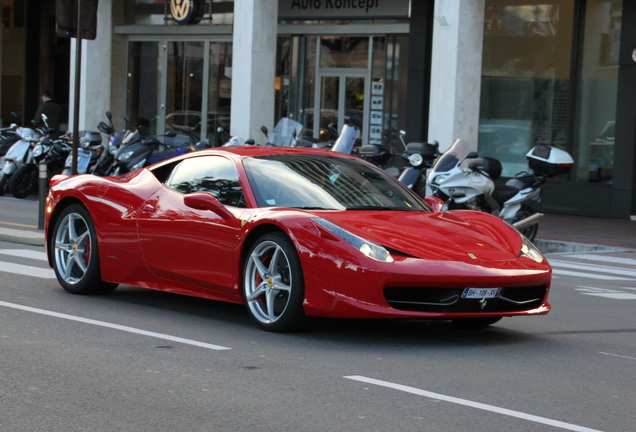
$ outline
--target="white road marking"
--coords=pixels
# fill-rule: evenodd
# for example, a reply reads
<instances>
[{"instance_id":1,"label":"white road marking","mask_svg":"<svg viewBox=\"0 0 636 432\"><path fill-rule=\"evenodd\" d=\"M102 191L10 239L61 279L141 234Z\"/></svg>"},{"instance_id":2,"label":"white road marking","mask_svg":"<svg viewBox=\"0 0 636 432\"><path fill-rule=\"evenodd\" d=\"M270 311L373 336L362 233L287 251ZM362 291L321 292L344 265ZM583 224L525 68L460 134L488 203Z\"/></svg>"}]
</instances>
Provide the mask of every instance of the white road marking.
<instances>
[{"instance_id":1,"label":"white road marking","mask_svg":"<svg viewBox=\"0 0 636 432\"><path fill-rule=\"evenodd\" d=\"M631 280L633 279L618 277L595 274L591 273L577 272L553 268L553 274L567 276L574 276L588 279L609 280Z\"/></svg>"},{"instance_id":2,"label":"white road marking","mask_svg":"<svg viewBox=\"0 0 636 432\"><path fill-rule=\"evenodd\" d=\"M577 264L563 261L549 260L550 264L554 267L559 267L578 270L590 271L602 273L608 273L617 275L636 277L636 271L622 268L614 267L603 266L590 264Z\"/></svg>"},{"instance_id":3,"label":"white road marking","mask_svg":"<svg viewBox=\"0 0 636 432\"><path fill-rule=\"evenodd\" d=\"M55 279L55 274L52 269L48 269L14 263L0 261L0 271L5 272L35 277L47 279Z\"/></svg>"},{"instance_id":4,"label":"white road marking","mask_svg":"<svg viewBox=\"0 0 636 432\"><path fill-rule=\"evenodd\" d=\"M561 255L561 257L565 257L603 262L609 262L617 264L621 264L630 265L636 266L636 259L626 258L622 258L613 256L596 254L582 254L578 255L574 254L572 255Z\"/></svg>"},{"instance_id":5,"label":"white road marking","mask_svg":"<svg viewBox=\"0 0 636 432\"><path fill-rule=\"evenodd\" d=\"M636 294L628 293L615 289L611 289L592 287L583 286L579 286L574 289L580 292L585 295L588 295L623 300L636 299Z\"/></svg>"},{"instance_id":6,"label":"white road marking","mask_svg":"<svg viewBox=\"0 0 636 432\"><path fill-rule=\"evenodd\" d=\"M433 399L440 400L500 414L518 418L563 429L580 432L601 432L598 430L546 418L485 404L431 392L412 387L389 382L361 376L345 376L344 378L393 389Z\"/></svg>"},{"instance_id":7,"label":"white road marking","mask_svg":"<svg viewBox=\"0 0 636 432\"><path fill-rule=\"evenodd\" d=\"M625 356L621 355L614 354L603 352L597 352L600 354L605 355L618 357L632 360L636 360L636 358L634 357Z\"/></svg>"},{"instance_id":8,"label":"white road marking","mask_svg":"<svg viewBox=\"0 0 636 432\"><path fill-rule=\"evenodd\" d=\"M230 350L231 348L206 343L169 335L153 332L143 330L111 323L60 313L6 302L0 301L0 306L16 309L73 321L114 329L135 334L143 335L185 344L213 350Z\"/></svg>"},{"instance_id":9,"label":"white road marking","mask_svg":"<svg viewBox=\"0 0 636 432\"><path fill-rule=\"evenodd\" d=\"M47 256L46 252L42 252L25 249L0 249L0 254L25 258L34 259L36 260L47 261Z\"/></svg>"}]
</instances>

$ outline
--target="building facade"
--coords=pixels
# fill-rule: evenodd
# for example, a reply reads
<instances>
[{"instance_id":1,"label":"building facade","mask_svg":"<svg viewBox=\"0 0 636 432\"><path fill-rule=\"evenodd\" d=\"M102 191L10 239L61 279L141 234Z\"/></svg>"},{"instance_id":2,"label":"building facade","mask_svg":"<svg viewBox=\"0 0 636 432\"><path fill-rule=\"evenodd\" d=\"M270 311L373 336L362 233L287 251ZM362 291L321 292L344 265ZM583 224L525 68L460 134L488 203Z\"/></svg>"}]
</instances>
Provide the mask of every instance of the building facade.
<instances>
[{"instance_id":1,"label":"building facade","mask_svg":"<svg viewBox=\"0 0 636 432\"><path fill-rule=\"evenodd\" d=\"M304 125L303 134L329 140L332 129L339 130L346 119L360 124L362 143L376 143L400 149L399 130L405 130L407 141L438 140L443 150L458 138L466 139L480 154L501 160L507 178L526 168L525 155L535 144L544 143L569 151L576 163L570 173L550 180L544 191L541 211L626 219L636 215L636 23L636 5L623 0L464 0L456 1L372 0L191 0L99 0L97 39L83 42L80 99L80 129L93 129L109 109L117 122L126 113L149 133L160 133L174 125L192 126L215 146L227 137L223 131L265 142L259 126L271 128L280 117L290 116ZM39 75L33 71L27 42L22 40L25 65L22 75L22 96L11 96L21 104L24 118L36 107L34 85L73 98L74 67L72 63L75 41L70 41L69 79L65 85L52 82L45 65L50 64L50 53L44 53L47 37L40 36ZM8 27L3 8L2 117L6 124L10 101L3 95L18 88L13 57L16 28ZM13 23L22 0L13 0ZM51 10L48 0L38 0L41 10ZM53 37L57 51L64 51L64 43ZM34 0L26 0L24 11L32 7Z\"/></svg>"}]
</instances>

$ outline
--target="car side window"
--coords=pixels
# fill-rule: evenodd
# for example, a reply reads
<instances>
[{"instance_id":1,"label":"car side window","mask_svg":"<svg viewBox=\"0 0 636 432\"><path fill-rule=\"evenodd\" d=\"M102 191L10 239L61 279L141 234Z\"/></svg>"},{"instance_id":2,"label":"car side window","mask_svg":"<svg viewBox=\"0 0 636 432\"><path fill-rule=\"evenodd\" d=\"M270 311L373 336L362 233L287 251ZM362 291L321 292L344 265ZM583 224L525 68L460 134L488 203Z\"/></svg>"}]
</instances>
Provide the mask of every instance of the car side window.
<instances>
[{"instance_id":1,"label":"car side window","mask_svg":"<svg viewBox=\"0 0 636 432\"><path fill-rule=\"evenodd\" d=\"M235 166L230 160L219 156L202 156L182 160L175 168L165 184L169 188L184 194L196 192L208 192L214 195L223 205L238 207L246 207L242 189Z\"/></svg>"}]
</instances>

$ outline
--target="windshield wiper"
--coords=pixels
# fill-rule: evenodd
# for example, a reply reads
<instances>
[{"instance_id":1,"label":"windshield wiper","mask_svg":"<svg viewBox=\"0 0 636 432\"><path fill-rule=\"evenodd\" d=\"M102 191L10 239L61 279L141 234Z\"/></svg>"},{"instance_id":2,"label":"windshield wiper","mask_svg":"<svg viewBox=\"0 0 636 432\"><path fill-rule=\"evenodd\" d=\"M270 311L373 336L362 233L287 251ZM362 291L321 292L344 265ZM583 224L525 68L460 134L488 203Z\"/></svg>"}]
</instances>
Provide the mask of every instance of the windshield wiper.
<instances>
[{"instance_id":1,"label":"windshield wiper","mask_svg":"<svg viewBox=\"0 0 636 432\"><path fill-rule=\"evenodd\" d=\"M406 209L399 208L392 206L349 206L351 207L346 207L346 210L380 210L399 211L404 210Z\"/></svg>"},{"instance_id":2,"label":"windshield wiper","mask_svg":"<svg viewBox=\"0 0 636 432\"><path fill-rule=\"evenodd\" d=\"M385 206L351 206L346 208L346 210L355 210L386 211L422 211L422 209L412 208L407 207Z\"/></svg>"},{"instance_id":3,"label":"windshield wiper","mask_svg":"<svg viewBox=\"0 0 636 432\"><path fill-rule=\"evenodd\" d=\"M306 210L336 210L338 209L332 208L328 208L317 206L292 206L294 207L290 207L290 208Z\"/></svg>"}]
</instances>

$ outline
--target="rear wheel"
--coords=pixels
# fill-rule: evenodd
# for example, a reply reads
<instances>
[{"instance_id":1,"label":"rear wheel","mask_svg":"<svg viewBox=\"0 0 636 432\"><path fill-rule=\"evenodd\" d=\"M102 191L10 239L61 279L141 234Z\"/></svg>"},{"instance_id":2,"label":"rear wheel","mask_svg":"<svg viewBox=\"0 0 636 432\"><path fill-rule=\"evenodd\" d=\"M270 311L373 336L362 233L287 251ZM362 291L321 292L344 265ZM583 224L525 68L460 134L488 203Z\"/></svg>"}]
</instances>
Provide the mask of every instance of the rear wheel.
<instances>
[{"instance_id":1,"label":"rear wheel","mask_svg":"<svg viewBox=\"0 0 636 432\"><path fill-rule=\"evenodd\" d=\"M96 233L89 213L82 205L74 204L65 209L58 219L52 234L51 251L54 271L59 282L66 291L76 294L104 294L112 291L116 288L117 284L102 281L100 270Z\"/></svg>"},{"instance_id":2,"label":"rear wheel","mask_svg":"<svg viewBox=\"0 0 636 432\"><path fill-rule=\"evenodd\" d=\"M29 196L37 191L38 181L38 167L30 164L28 165L24 165L17 170L11 177L9 184L9 190L14 197L21 199Z\"/></svg>"},{"instance_id":3,"label":"rear wheel","mask_svg":"<svg viewBox=\"0 0 636 432\"><path fill-rule=\"evenodd\" d=\"M294 246L290 239L282 233L269 233L260 237L248 253L244 266L244 274L243 289L249 313L261 328L268 331L281 332L297 330L303 322L305 317L302 304L304 299L304 282L300 261Z\"/></svg>"}]
</instances>

